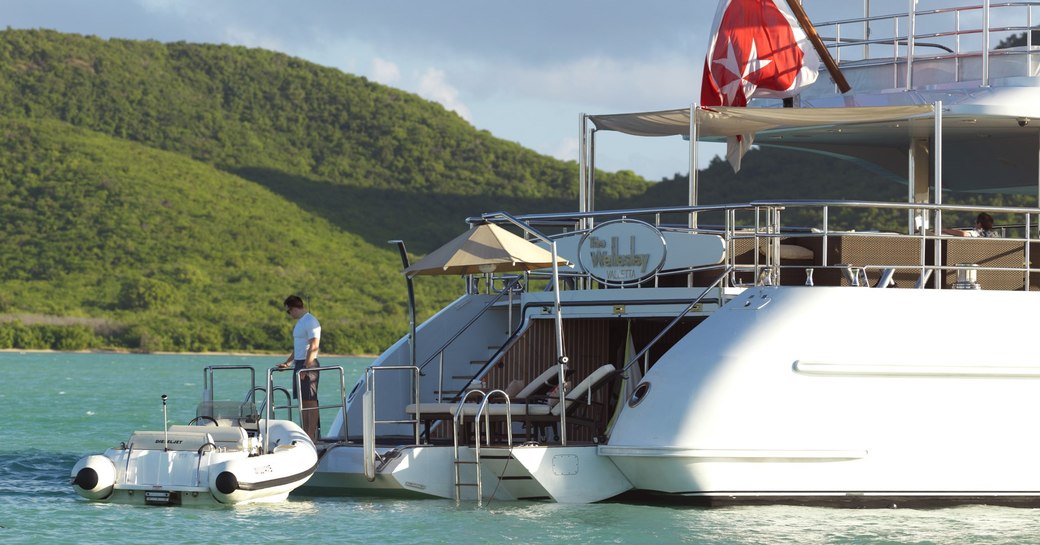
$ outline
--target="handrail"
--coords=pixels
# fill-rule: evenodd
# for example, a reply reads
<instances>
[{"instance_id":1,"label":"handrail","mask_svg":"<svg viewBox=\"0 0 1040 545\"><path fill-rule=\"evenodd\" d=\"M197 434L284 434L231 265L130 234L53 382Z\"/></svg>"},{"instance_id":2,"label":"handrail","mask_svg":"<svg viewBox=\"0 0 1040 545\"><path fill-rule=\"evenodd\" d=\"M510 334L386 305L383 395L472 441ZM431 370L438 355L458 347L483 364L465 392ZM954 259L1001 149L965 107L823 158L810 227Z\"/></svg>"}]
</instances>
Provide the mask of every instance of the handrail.
<instances>
[{"instance_id":1,"label":"handrail","mask_svg":"<svg viewBox=\"0 0 1040 545\"><path fill-rule=\"evenodd\" d=\"M908 12L899 12L880 15L876 15L818 22L814 25L818 28L888 20L908 17ZM954 6L924 10L914 10L918 16L925 16L968 11L982 10L985 6L981 4L964 6ZM988 4L991 9L1014 7L1040 7L1040 2L1033 0L1014 1L993 3Z\"/></svg>"},{"instance_id":2,"label":"handrail","mask_svg":"<svg viewBox=\"0 0 1040 545\"><path fill-rule=\"evenodd\" d=\"M213 376L214 371L219 370L249 370L251 378L250 383L254 389L256 387L255 368L248 365L216 365L214 366L208 366L203 369L204 380L203 385L203 401L214 401L213 394L214 381Z\"/></svg>"},{"instance_id":3,"label":"handrail","mask_svg":"<svg viewBox=\"0 0 1040 545\"><path fill-rule=\"evenodd\" d=\"M1002 238L1023 243L1026 260L1016 267L982 267L977 270L1004 271L1021 270L1032 274L1040 269L1031 266L1029 259L1035 253L1029 245L1040 240L1035 230L1040 214L1040 207L1018 206L991 206L875 201L811 199L775 200L770 199L708 206L683 206L642 209L625 209L594 212L532 215L520 217L527 220L565 218L573 222L587 217L633 217L666 214L686 215L692 212L726 211L726 225L720 229L716 227L691 228L678 226L674 230L694 234L713 234L721 236L727 244L726 260L718 265L696 267L659 273L655 276L712 270L725 266L732 266L731 272L755 271L754 280L744 280L750 285L766 282L777 285L781 271L798 265L780 263L781 238L805 239L820 238L824 240L822 250L815 268L829 268L834 265L828 257L828 238L833 236L856 237L876 236L898 238L913 237L922 243L920 262L916 268L931 267L926 261L925 244L937 244L951 237L942 232L942 214L955 213L963 216L986 212L1006 220ZM832 209L870 209L908 212L909 216L927 218L928 231L917 229L910 232L896 230L892 232L874 231L869 224L853 231L829 222ZM738 263L731 241L742 238L767 241L766 258L760 262L758 252L751 263ZM822 223L812 222L813 228L784 226L780 221L780 211L789 216L794 209L804 209L822 216ZM885 262L884 256L876 256L877 262L871 265L855 264L862 268L900 268L900 264ZM737 225L736 214L744 214L754 221L744 226ZM1022 224L1021 219L1013 216L1025 216L1025 227L1018 229L1020 233L1007 236L1014 225ZM939 265L939 271L954 270L953 265ZM555 236L574 236L572 231ZM1028 275L1024 284L1030 285ZM934 276L937 284L941 276Z\"/></svg>"},{"instance_id":4,"label":"handrail","mask_svg":"<svg viewBox=\"0 0 1040 545\"><path fill-rule=\"evenodd\" d=\"M267 370L267 382L265 390L265 400L259 412L264 415L265 424L264 437L264 451L268 453L268 441L270 420L274 418L276 409L288 409L288 419L292 421L293 409L292 398L287 388L274 386L274 374L282 372L292 372L295 386L297 392L302 392L302 386L300 374L292 367L285 368L275 367ZM301 418L301 425L305 410L318 410L339 407L346 415L345 376L342 366L319 367L308 368L306 372L320 372L338 371L340 378L340 394L337 399L341 400L341 404L310 407L304 408L302 394L298 396L296 406ZM284 406L277 406L273 400L274 393L280 391L285 393L287 402ZM313 439L316 444L320 439L320 430ZM346 437L346 424L344 424L344 441ZM259 388L254 386L253 391Z\"/></svg>"},{"instance_id":5,"label":"handrail","mask_svg":"<svg viewBox=\"0 0 1040 545\"><path fill-rule=\"evenodd\" d=\"M757 207L787 207L810 206L858 207L893 208L897 209L930 210L977 212L987 211L1005 213L1040 213L1040 208L945 204L847 200L823 200L798 199L794 200L760 200L712 205L658 207L639 209L619 209L577 213L545 213L517 216L518 219L525 221L551 220L564 218L569 219L596 218L619 216L632 216L658 214L681 214L736 210L750 211ZM569 235L569 232L557 236Z\"/></svg>"},{"instance_id":6,"label":"handrail","mask_svg":"<svg viewBox=\"0 0 1040 545\"><path fill-rule=\"evenodd\" d=\"M863 48L862 57L851 62L861 66L873 64L878 61L890 64L897 62L906 62L905 83L900 84L894 76L891 84L913 88L913 66L915 62L946 58L957 59L971 57L982 57L981 72L974 74L982 87L990 85L990 57L1006 53L991 50L989 37L998 32L1027 32L1026 44L1033 47L1031 32L1035 29L1030 25L1032 10L1040 8L1040 3L1034 0L1005 2L984 1L974 5L948 6L931 9L917 9L915 1L904 11L880 15L865 14L861 17L819 22L814 26L822 33L834 34L823 39L832 42L827 46L834 51L838 62L849 63L840 57L845 48ZM938 17L948 17L952 14L955 19L953 30L938 32L918 32L919 28L926 27L918 20L934 21ZM1027 22L1025 25L995 25L996 14L1023 9L1026 15L1017 19ZM928 56L918 55L916 50L922 47L943 47L950 55ZM863 27L862 40L853 40L842 36L843 28ZM981 36L981 47L971 45L962 48L961 36ZM934 38L951 38L954 49L938 44L919 41ZM968 13L979 20L961 27L961 13ZM880 55L871 53L871 45L884 47ZM958 71L955 81L967 81ZM1030 51L1017 51L1009 54L1028 54ZM880 31L882 37L876 37L872 31ZM887 25L891 30L885 31Z\"/></svg>"},{"instance_id":7,"label":"handrail","mask_svg":"<svg viewBox=\"0 0 1040 545\"><path fill-rule=\"evenodd\" d=\"M416 367L421 371L466 331L474 323L481 317L504 296L508 293L510 289L520 281L522 277L517 276L499 291L497 295L490 301L474 316L467 322L453 335L435 351L431 352L431 355L421 364Z\"/></svg>"},{"instance_id":8,"label":"handrail","mask_svg":"<svg viewBox=\"0 0 1040 545\"><path fill-rule=\"evenodd\" d=\"M465 403L470 396L475 394L482 396L482 400L487 398L485 393L479 390L469 390L458 403L453 414L453 436L454 454L455 494L456 506L460 504L461 496L460 488L461 479L459 457L459 434L463 423ZM479 462L479 438L476 442L476 448L474 452L475 460L475 483L477 490L478 505L482 500L482 491L481 476ZM479 421L475 421L475 427L477 431L477 436L479 437Z\"/></svg>"},{"instance_id":9,"label":"handrail","mask_svg":"<svg viewBox=\"0 0 1040 545\"><path fill-rule=\"evenodd\" d=\"M379 366L370 366L366 368L366 391L372 392L372 403L374 408L376 400L375 396L377 391L375 378L376 372L395 371L412 371L412 403L416 405L416 411L414 419L396 420L381 420L375 419L375 414L372 415L374 424L386 424L390 423L397 424L407 423L413 425L415 444L419 444L419 424L421 421L421 416L419 408L419 379L420 373L418 367L407 365L383 365Z\"/></svg>"},{"instance_id":10,"label":"handrail","mask_svg":"<svg viewBox=\"0 0 1040 545\"><path fill-rule=\"evenodd\" d=\"M871 45L890 45L894 43L904 46L908 45L908 40L898 40L894 42L890 39L881 38L877 39L837 38L821 37L821 41L832 43L836 47L843 47ZM942 50L952 54L957 53L952 49L939 43L919 42L915 42L915 47L929 47ZM942 36L947 34L933 34L934 37ZM887 57L886 61L890 63L891 59ZM863 61L854 61L858 63Z\"/></svg>"},{"instance_id":11,"label":"handrail","mask_svg":"<svg viewBox=\"0 0 1040 545\"><path fill-rule=\"evenodd\" d=\"M274 409L284 408L288 409L288 419L292 420L292 408L291 395L287 388L281 387L274 387L271 394L281 392L286 396L286 405L282 406L273 405ZM267 407L268 401L265 396L264 401L257 410L258 414L263 414ZM258 390L266 393L266 387L254 386L250 395L253 395Z\"/></svg>"},{"instance_id":12,"label":"handrail","mask_svg":"<svg viewBox=\"0 0 1040 545\"><path fill-rule=\"evenodd\" d=\"M346 414L345 375L343 368L340 366L322 366L320 367L308 368L306 372L322 372L337 371L339 375L340 394L335 398L341 402L334 405L316 405L313 407L303 407L303 395L298 396L297 401L297 407L302 421L305 411L319 411L323 409L339 408L342 412L342 414ZM295 381L297 391L302 393L302 381L300 373L296 373L293 380ZM342 440L346 441L348 436L347 431L348 422L344 420ZM321 440L319 427L319 432L314 439L315 442Z\"/></svg>"},{"instance_id":13,"label":"handrail","mask_svg":"<svg viewBox=\"0 0 1040 545\"><path fill-rule=\"evenodd\" d=\"M215 376L215 371L219 370L223 371L236 370L247 370L250 375L250 388L247 392L243 401L244 404L252 400L253 408L258 416L261 412L256 409L256 401L255 394L256 390L261 389L265 391L265 405L267 404L268 398L267 390L256 385L256 370L253 366L247 365L214 365L203 368L203 403L214 404ZM241 406L240 404L238 418L241 425Z\"/></svg>"},{"instance_id":14,"label":"handrail","mask_svg":"<svg viewBox=\"0 0 1040 545\"><path fill-rule=\"evenodd\" d=\"M640 360L647 351L651 348L673 327L689 312L699 304L713 288L720 286L723 281L734 267L730 264L722 273L719 277L703 290L701 294L688 305L652 340L645 346L634 356L626 364L621 370L622 373L627 373L631 366Z\"/></svg>"},{"instance_id":15,"label":"handrail","mask_svg":"<svg viewBox=\"0 0 1040 545\"><path fill-rule=\"evenodd\" d=\"M363 428L362 432L363 462L364 475L369 482L375 481L375 452L376 424L404 424L408 423L413 424L414 444L419 445L419 429L421 418L419 403L419 380L420 372L417 366L403 365L392 366L368 366L365 371L365 390L362 395L362 412ZM376 415L376 372L397 371L406 370L412 372L412 402L416 407L416 412L413 419L401 420L377 420Z\"/></svg>"},{"instance_id":16,"label":"handrail","mask_svg":"<svg viewBox=\"0 0 1040 545\"><path fill-rule=\"evenodd\" d=\"M482 415L485 417L485 434L487 438L487 445L491 446L490 419L490 413L483 414L493 395L500 394L505 399L506 409L506 417L507 445L512 446L511 402L508 394L499 388L486 393L475 415L476 431L476 443L479 451L480 436L479 429L479 420Z\"/></svg>"},{"instance_id":17,"label":"handrail","mask_svg":"<svg viewBox=\"0 0 1040 545\"><path fill-rule=\"evenodd\" d=\"M850 207L854 208L865 207L879 208L927 210L938 210L945 211L1017 213L1023 214L1034 213L1040 213L1040 207L1020 207L946 204L873 201L843 200L797 200L758 200L749 202L750 206L775 207L793 207L816 206Z\"/></svg>"},{"instance_id":18,"label":"handrail","mask_svg":"<svg viewBox=\"0 0 1040 545\"><path fill-rule=\"evenodd\" d=\"M511 449L513 444L512 439L511 405L509 396L503 390L495 389L485 394L481 403L474 417L475 445L474 453L476 464L476 472L478 473L477 486L477 491L478 507L482 507L483 494L482 491L482 480L479 476L480 470L480 445L481 441L480 432L480 418L482 414L485 418L485 431L487 446L491 447L490 414L483 414L491 398L496 394L500 394L505 399L506 409L506 418L507 446Z\"/></svg>"}]
</instances>

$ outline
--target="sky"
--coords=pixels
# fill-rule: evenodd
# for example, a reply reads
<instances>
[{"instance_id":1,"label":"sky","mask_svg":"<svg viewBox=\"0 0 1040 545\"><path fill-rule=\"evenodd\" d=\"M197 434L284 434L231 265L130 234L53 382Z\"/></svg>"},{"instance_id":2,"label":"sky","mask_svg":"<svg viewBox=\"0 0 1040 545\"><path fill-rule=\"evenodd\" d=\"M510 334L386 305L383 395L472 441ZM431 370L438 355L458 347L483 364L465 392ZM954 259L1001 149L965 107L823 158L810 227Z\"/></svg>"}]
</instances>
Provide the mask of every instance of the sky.
<instances>
[{"instance_id":1,"label":"sky","mask_svg":"<svg viewBox=\"0 0 1040 545\"><path fill-rule=\"evenodd\" d=\"M476 128L562 160L578 160L579 114L622 113L686 107L698 99L700 81L716 0L368 0L54 0L5 0L0 6L0 26L15 28L42 28L106 38L222 43L275 50L423 96L454 111ZM689 172L689 145L680 138L638 138L608 133L597 136L597 167L608 171L631 170L651 181ZM837 18L831 0L802 0L812 19ZM701 166L724 149L710 145L700 150ZM845 7L862 5L865 0L839 0Z\"/></svg>"}]
</instances>

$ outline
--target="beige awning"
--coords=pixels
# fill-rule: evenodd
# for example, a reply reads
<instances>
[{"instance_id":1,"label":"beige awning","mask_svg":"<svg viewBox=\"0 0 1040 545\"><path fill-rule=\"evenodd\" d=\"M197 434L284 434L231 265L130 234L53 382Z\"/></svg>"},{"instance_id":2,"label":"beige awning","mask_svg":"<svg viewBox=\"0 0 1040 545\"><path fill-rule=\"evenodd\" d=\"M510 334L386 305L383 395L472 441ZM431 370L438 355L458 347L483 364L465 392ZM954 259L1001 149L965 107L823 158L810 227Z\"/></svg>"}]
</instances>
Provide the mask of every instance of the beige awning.
<instances>
[{"instance_id":1,"label":"beige awning","mask_svg":"<svg viewBox=\"0 0 1040 545\"><path fill-rule=\"evenodd\" d=\"M705 138L714 138L772 130L891 122L932 116L933 105L914 105L909 106L856 107L840 108L770 108L716 107L696 110L698 136ZM610 130L638 136L689 136L690 108L625 114L597 115L589 116L598 130Z\"/></svg>"},{"instance_id":2,"label":"beige awning","mask_svg":"<svg viewBox=\"0 0 1040 545\"><path fill-rule=\"evenodd\" d=\"M403 271L407 276L424 275L456 275L494 272L535 270L552 266L552 253L494 224L483 224L462 234ZM558 257L558 265L570 265L569 261Z\"/></svg>"}]
</instances>

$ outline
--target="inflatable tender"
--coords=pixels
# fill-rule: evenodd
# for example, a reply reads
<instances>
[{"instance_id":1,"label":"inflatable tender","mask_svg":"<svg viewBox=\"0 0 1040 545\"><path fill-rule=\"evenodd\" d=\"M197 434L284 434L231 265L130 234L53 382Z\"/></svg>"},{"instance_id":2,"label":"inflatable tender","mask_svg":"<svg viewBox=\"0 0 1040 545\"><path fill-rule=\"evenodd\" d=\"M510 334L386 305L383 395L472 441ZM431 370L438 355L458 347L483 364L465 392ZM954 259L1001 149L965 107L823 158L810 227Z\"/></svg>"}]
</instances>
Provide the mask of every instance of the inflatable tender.
<instances>
[{"instance_id":1,"label":"inflatable tender","mask_svg":"<svg viewBox=\"0 0 1040 545\"><path fill-rule=\"evenodd\" d=\"M88 500L153 505L174 505L211 503L228 504L284 500L290 492L305 483L316 469L317 457L315 445L297 424L285 420L261 420L249 429L239 425L203 425L171 426L166 431L135 431L127 442L100 455L89 455L79 460L71 471L72 485L76 492ZM263 433L268 433L269 452L263 452Z\"/></svg>"}]
</instances>

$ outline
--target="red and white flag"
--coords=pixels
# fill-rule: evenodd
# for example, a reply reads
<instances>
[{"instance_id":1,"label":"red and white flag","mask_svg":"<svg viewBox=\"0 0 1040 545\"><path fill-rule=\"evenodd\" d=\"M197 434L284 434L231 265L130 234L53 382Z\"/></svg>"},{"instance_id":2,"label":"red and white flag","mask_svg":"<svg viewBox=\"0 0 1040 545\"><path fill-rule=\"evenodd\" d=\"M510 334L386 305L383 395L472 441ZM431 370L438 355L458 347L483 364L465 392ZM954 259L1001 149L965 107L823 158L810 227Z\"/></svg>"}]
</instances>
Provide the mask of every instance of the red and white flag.
<instances>
[{"instance_id":1,"label":"red and white flag","mask_svg":"<svg viewBox=\"0 0 1040 545\"><path fill-rule=\"evenodd\" d=\"M816 80L820 59L792 13L772 0L721 0L714 21L703 73L700 105L704 107L719 106L746 106L752 97L784 98L793 96ZM753 135L748 134L730 137L727 158L736 172L740 167L740 159L752 145Z\"/></svg>"}]
</instances>

